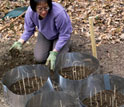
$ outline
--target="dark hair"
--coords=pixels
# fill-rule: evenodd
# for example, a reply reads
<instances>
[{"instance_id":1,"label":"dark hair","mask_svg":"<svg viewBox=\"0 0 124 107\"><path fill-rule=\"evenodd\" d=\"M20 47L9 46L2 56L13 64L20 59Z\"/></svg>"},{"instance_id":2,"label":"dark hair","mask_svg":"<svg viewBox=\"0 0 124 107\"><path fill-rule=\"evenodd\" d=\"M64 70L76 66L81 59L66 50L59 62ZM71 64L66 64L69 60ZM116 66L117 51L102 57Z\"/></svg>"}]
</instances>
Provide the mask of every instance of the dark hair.
<instances>
[{"instance_id":1,"label":"dark hair","mask_svg":"<svg viewBox=\"0 0 124 107\"><path fill-rule=\"evenodd\" d=\"M49 8L49 12L52 8L52 0L30 0L30 4L31 8L35 13L36 11L36 7L38 3L42 2L46 2L48 5L50 9Z\"/></svg>"}]
</instances>

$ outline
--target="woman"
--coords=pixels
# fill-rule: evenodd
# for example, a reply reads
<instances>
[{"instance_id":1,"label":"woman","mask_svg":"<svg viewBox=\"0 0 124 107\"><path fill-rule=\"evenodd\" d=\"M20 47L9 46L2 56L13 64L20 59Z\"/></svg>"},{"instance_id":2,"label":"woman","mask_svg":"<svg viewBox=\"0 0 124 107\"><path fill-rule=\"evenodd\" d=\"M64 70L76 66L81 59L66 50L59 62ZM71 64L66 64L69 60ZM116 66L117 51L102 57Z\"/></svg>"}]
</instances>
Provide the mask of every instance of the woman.
<instances>
[{"instance_id":1,"label":"woman","mask_svg":"<svg viewBox=\"0 0 124 107\"><path fill-rule=\"evenodd\" d=\"M64 53L69 51L69 46L70 36L72 31L72 27L70 19L63 7L59 4L51 1L52 0L30 0L30 5L27 10L26 13L25 18L24 29L25 29L22 35L18 41L13 44L11 48L10 47L11 52L16 49L16 50L20 50L22 49L22 45L32 36L35 30L35 27L37 27L39 32L38 35L36 45L34 51L34 56L37 62L42 63L44 63L46 60L46 65L50 65L50 69L54 71L56 58L59 54Z\"/></svg>"}]
</instances>

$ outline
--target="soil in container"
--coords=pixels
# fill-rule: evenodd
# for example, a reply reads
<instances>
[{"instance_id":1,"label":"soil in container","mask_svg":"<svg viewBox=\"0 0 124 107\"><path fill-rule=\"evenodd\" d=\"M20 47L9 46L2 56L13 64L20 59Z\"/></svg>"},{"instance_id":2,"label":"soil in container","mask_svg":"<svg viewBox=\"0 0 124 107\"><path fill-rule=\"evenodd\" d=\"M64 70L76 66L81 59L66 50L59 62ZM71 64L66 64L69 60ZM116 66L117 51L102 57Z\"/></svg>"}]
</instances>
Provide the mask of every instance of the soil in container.
<instances>
[{"instance_id":1,"label":"soil in container","mask_svg":"<svg viewBox=\"0 0 124 107\"><path fill-rule=\"evenodd\" d=\"M123 95L119 92L114 91L110 90L106 90L102 91L89 98L87 98L82 101L83 104L87 105L87 107L118 107L122 105L124 105L124 95Z\"/></svg>"},{"instance_id":2,"label":"soil in container","mask_svg":"<svg viewBox=\"0 0 124 107\"><path fill-rule=\"evenodd\" d=\"M46 81L46 80L41 77L32 77L30 78L25 78L20 80L15 83L12 84L9 89L14 93L20 95L29 94L34 92L38 90L42 87L43 87L43 86Z\"/></svg>"},{"instance_id":3,"label":"soil in container","mask_svg":"<svg viewBox=\"0 0 124 107\"><path fill-rule=\"evenodd\" d=\"M94 69L90 67L74 66L70 67L64 68L59 72L60 75L67 79L75 80L79 80L83 79L87 77L94 72Z\"/></svg>"}]
</instances>

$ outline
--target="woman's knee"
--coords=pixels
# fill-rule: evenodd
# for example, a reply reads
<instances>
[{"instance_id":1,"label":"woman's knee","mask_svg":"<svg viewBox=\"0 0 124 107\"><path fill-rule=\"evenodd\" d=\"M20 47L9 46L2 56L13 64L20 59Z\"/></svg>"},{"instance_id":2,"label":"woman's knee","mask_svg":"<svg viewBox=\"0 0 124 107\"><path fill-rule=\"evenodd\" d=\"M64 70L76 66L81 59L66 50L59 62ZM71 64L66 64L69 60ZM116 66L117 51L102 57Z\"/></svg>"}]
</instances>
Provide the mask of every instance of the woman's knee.
<instances>
[{"instance_id":1,"label":"woman's knee","mask_svg":"<svg viewBox=\"0 0 124 107\"><path fill-rule=\"evenodd\" d=\"M44 63L45 62L47 58L44 56L38 55L34 55L35 61L39 63Z\"/></svg>"}]
</instances>

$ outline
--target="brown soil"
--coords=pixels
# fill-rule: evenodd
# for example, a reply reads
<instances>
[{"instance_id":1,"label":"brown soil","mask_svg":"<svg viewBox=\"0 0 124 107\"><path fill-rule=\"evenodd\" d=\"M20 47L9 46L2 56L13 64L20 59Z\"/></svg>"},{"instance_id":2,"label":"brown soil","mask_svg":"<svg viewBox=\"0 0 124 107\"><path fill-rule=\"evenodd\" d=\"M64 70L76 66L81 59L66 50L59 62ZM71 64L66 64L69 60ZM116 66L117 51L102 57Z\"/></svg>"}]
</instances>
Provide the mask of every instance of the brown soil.
<instances>
[{"instance_id":1,"label":"brown soil","mask_svg":"<svg viewBox=\"0 0 124 107\"><path fill-rule=\"evenodd\" d=\"M60 71L60 75L61 75L65 78L73 80L79 80L83 79L87 77L91 74L94 73L94 70L89 67L75 66L73 67L63 68L61 72Z\"/></svg>"},{"instance_id":2,"label":"brown soil","mask_svg":"<svg viewBox=\"0 0 124 107\"><path fill-rule=\"evenodd\" d=\"M15 83L11 85L9 89L14 93L20 95L29 94L34 92L38 90L42 87L43 87L43 86L46 81L47 80L45 80L40 77L41 78L37 77L30 77L32 78L27 78L20 80Z\"/></svg>"},{"instance_id":3,"label":"brown soil","mask_svg":"<svg viewBox=\"0 0 124 107\"><path fill-rule=\"evenodd\" d=\"M124 95L120 94L122 93L111 91L113 90L106 90L102 91L93 96L94 97L84 99L82 102L84 102L82 103L88 106L86 107L117 107L123 105L124 105Z\"/></svg>"},{"instance_id":4,"label":"brown soil","mask_svg":"<svg viewBox=\"0 0 124 107\"><path fill-rule=\"evenodd\" d=\"M102 72L103 73L107 73L117 75L124 77L124 49L124 44L120 43L112 44L107 43L109 44L102 44L98 47L97 48L98 59L100 63L100 69ZM26 43L23 48L22 52L20 53L18 57L11 57L9 50L11 46L14 42L14 41L10 39L11 40L6 40L2 42L0 42L0 75L0 79L2 79L3 75L8 71L11 69L21 65L32 64L36 63L35 62L33 54L33 48L31 47L34 47L36 38L34 37L29 40L29 43L31 44ZM91 51L91 46L90 46L86 44L90 43L85 41L89 41L89 38L82 37L78 36L72 36L72 50L70 51L77 52L86 52L84 53L92 54ZM3 104L5 104L5 103L3 99L2 85L0 83L0 94L1 92L0 102L2 105L4 107ZM81 42L78 41L82 40L81 41Z\"/></svg>"}]
</instances>

